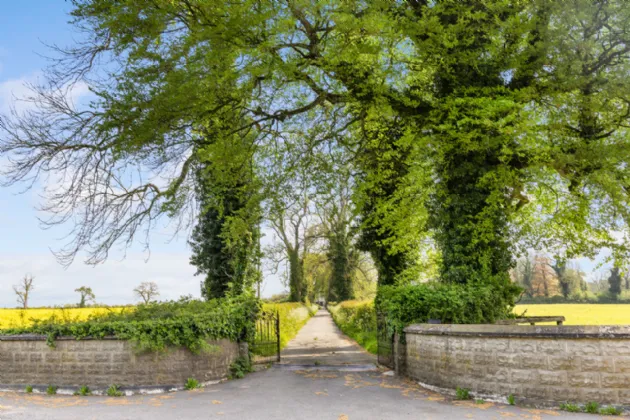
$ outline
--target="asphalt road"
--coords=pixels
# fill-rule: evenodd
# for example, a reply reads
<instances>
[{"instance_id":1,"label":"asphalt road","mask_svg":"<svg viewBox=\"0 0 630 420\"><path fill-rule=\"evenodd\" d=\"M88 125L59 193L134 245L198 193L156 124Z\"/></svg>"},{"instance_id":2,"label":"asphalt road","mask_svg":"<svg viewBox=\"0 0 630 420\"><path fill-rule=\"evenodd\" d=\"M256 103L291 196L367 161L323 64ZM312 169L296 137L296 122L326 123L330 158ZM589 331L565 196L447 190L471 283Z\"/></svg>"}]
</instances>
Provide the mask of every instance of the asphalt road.
<instances>
[{"instance_id":1,"label":"asphalt road","mask_svg":"<svg viewBox=\"0 0 630 420\"><path fill-rule=\"evenodd\" d=\"M46 419L81 420L95 419L102 420L170 420L174 419L271 420L303 419L308 420L364 420L431 419L440 420L463 419L593 419L597 416L530 409L491 403L476 403L472 401L453 401L439 394L431 392L410 381L392 376L390 372L376 369L372 363L374 359L336 329L328 314L321 312L313 318L284 352L285 363L271 368L250 374L244 379L225 382L199 390L158 395L123 397L118 398L33 395L0 392L0 420L42 420Z\"/></svg>"}]
</instances>

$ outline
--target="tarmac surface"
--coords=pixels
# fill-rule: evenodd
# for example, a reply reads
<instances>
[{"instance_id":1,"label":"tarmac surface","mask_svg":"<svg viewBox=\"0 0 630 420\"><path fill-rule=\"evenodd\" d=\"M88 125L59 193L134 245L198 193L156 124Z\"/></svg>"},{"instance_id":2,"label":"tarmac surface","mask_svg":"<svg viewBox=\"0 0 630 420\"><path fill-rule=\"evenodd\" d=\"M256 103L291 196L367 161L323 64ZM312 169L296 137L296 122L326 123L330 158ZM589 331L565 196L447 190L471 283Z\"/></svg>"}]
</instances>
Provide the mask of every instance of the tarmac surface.
<instances>
[{"instance_id":1,"label":"tarmac surface","mask_svg":"<svg viewBox=\"0 0 630 420\"><path fill-rule=\"evenodd\" d=\"M244 379L227 381L198 390L156 395L143 395L113 398L107 397L50 396L40 394L0 393L0 420L40 420L49 419L86 420L90 419L109 420L137 419L141 420L202 419L245 420L289 420L363 420L430 419L439 420L462 419L528 419L532 420L553 419L593 419L599 416L524 408L479 401L457 401L423 388L411 381L393 376L391 371L379 369L374 365L375 357L367 353L338 330L327 312L321 311L312 318L282 353L283 362L270 368L249 374Z\"/></svg>"}]
</instances>

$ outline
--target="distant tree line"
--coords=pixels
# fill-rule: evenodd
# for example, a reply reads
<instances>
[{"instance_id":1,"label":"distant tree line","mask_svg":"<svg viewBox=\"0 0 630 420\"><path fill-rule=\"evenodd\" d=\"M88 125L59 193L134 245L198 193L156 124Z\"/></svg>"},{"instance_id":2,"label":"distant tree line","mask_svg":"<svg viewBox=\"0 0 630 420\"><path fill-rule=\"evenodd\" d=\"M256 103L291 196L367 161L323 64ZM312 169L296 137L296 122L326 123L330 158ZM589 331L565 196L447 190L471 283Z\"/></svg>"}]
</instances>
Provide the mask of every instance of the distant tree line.
<instances>
[{"instance_id":1,"label":"distant tree line","mask_svg":"<svg viewBox=\"0 0 630 420\"><path fill-rule=\"evenodd\" d=\"M594 300L598 298L616 300L630 296L630 272L624 272L621 268L617 267L606 269L598 273L597 278L590 282L586 281L586 274L576 262L569 261L555 260L545 255L533 253L518 260L516 266L512 271L512 279L524 289L522 299L529 300L543 300L556 297L561 297L566 300Z\"/></svg>"},{"instance_id":2,"label":"distant tree line","mask_svg":"<svg viewBox=\"0 0 630 420\"><path fill-rule=\"evenodd\" d=\"M29 309L29 301L32 291L35 290L34 279L33 275L25 275L19 283L13 286L13 290L17 297L17 301L22 309ZM158 285L154 282L142 282L139 286L133 289L134 295L141 300L143 304L148 304L154 301L160 294ZM96 297L91 287L82 286L74 290L79 294L79 301L75 306L79 308L84 308L96 302Z\"/></svg>"}]
</instances>

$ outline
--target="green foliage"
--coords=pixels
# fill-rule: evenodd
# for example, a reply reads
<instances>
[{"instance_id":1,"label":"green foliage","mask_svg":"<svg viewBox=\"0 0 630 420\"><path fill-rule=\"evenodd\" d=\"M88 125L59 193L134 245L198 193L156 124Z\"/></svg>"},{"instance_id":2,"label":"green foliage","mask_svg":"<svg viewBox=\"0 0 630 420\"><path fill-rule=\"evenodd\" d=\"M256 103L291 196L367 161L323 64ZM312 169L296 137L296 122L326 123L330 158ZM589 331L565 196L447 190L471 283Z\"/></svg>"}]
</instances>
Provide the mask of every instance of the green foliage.
<instances>
[{"instance_id":1,"label":"green foliage","mask_svg":"<svg viewBox=\"0 0 630 420\"><path fill-rule=\"evenodd\" d=\"M584 412L591 414L598 414L614 416L618 416L623 414L623 410L612 406L600 408L599 404L595 402L590 402L582 407L578 405L570 403L564 403L560 404L560 409L564 411L575 413Z\"/></svg>"},{"instance_id":2,"label":"green foliage","mask_svg":"<svg viewBox=\"0 0 630 420\"><path fill-rule=\"evenodd\" d=\"M201 388L201 386L199 382L196 379L192 378L188 378L185 384L185 389L188 390L192 390L196 389Z\"/></svg>"},{"instance_id":3,"label":"green foliage","mask_svg":"<svg viewBox=\"0 0 630 420\"><path fill-rule=\"evenodd\" d=\"M287 302L285 303L267 303L263 305L262 310L269 312L278 312L280 320L280 334L281 348L284 348L288 342L296 336L299 331L316 311L318 307L314 306L308 307L302 303L294 302ZM269 349L270 354L255 353L261 356L268 356L275 353L275 349Z\"/></svg>"},{"instance_id":4,"label":"green foliage","mask_svg":"<svg viewBox=\"0 0 630 420\"><path fill-rule=\"evenodd\" d=\"M198 140L197 153L201 162L196 171L197 184L196 191L200 207L200 216L192 233L189 243L192 249L191 264L197 267L197 275L204 274L205 278L201 284L202 295L207 299L224 297L229 293L237 295L251 289L254 284L260 280L260 274L258 270L260 255L258 248L260 237L260 211L259 196L256 192L257 184L250 164L243 160L249 159L249 154L244 154L247 140L234 135L230 136L224 133L233 129L233 120L215 120L212 126L212 133L226 142L215 145L216 138L206 138Z\"/></svg>"},{"instance_id":5,"label":"green foliage","mask_svg":"<svg viewBox=\"0 0 630 420\"><path fill-rule=\"evenodd\" d=\"M376 354L378 349L376 317L376 313L373 301L346 301L335 305L329 304L328 308L336 324L342 331L345 334L352 338L370 353Z\"/></svg>"},{"instance_id":6,"label":"green foliage","mask_svg":"<svg viewBox=\"0 0 630 420\"><path fill-rule=\"evenodd\" d=\"M389 286L380 288L375 303L378 311L382 311L386 314L388 326L393 331L401 332L406 326L416 323L424 323L431 319L437 319L446 324L470 324L493 323L498 320L513 317L512 310L514 306L514 301L520 290L517 286L509 288L497 288L491 285L483 284L462 284L427 283L422 284L396 287Z\"/></svg>"},{"instance_id":7,"label":"green foliage","mask_svg":"<svg viewBox=\"0 0 630 420\"><path fill-rule=\"evenodd\" d=\"M584 406L584 410L586 413L593 414L598 414L599 412L600 407L599 403L595 402L589 402Z\"/></svg>"},{"instance_id":8,"label":"green foliage","mask_svg":"<svg viewBox=\"0 0 630 420\"><path fill-rule=\"evenodd\" d=\"M57 394L58 387L53 385L49 385L47 388L46 393L49 395L53 395Z\"/></svg>"},{"instance_id":9,"label":"green foliage","mask_svg":"<svg viewBox=\"0 0 630 420\"><path fill-rule=\"evenodd\" d=\"M610 286L609 291L613 298L617 298L621 293L621 288L622 278L620 273L620 269L618 267L614 267L611 271L610 278L609 276L608 281Z\"/></svg>"},{"instance_id":10,"label":"green foliage","mask_svg":"<svg viewBox=\"0 0 630 420\"><path fill-rule=\"evenodd\" d=\"M511 395L508 395L507 400L509 405L515 405L515 398L513 394L509 394Z\"/></svg>"},{"instance_id":11,"label":"green foliage","mask_svg":"<svg viewBox=\"0 0 630 420\"><path fill-rule=\"evenodd\" d=\"M469 389L457 387L456 390L456 399L459 400L467 400L471 399L470 393Z\"/></svg>"},{"instance_id":12,"label":"green foliage","mask_svg":"<svg viewBox=\"0 0 630 420\"><path fill-rule=\"evenodd\" d=\"M244 378L246 374L252 371L252 366L249 358L240 357L234 361L230 366L230 372L229 379L240 379Z\"/></svg>"},{"instance_id":13,"label":"green foliage","mask_svg":"<svg viewBox=\"0 0 630 420\"><path fill-rule=\"evenodd\" d=\"M476 399L475 402L475 404L479 404L478 405L486 403L485 402L485 400L481 399Z\"/></svg>"},{"instance_id":14,"label":"green foliage","mask_svg":"<svg viewBox=\"0 0 630 420\"><path fill-rule=\"evenodd\" d=\"M92 393L87 385L83 385L76 391L74 393L75 396L88 396L92 395Z\"/></svg>"},{"instance_id":15,"label":"green foliage","mask_svg":"<svg viewBox=\"0 0 630 420\"><path fill-rule=\"evenodd\" d=\"M580 407L578 405L570 403L564 403L560 404L560 409L566 411L575 413L580 412L582 411Z\"/></svg>"},{"instance_id":16,"label":"green foliage","mask_svg":"<svg viewBox=\"0 0 630 420\"><path fill-rule=\"evenodd\" d=\"M184 346L196 353L205 350L209 350L207 340L227 338L234 341L245 340L253 333L254 320L259 309L259 302L252 297L244 295L239 297L213 300L205 302L185 298L179 301L174 301L141 305L130 311L115 312L93 317L87 321L64 323L57 323L53 321L41 321L30 327L0 330L2 335L39 334L48 336L48 345L54 346L54 339L59 336L71 336L79 340L87 337L100 338L111 336L132 341L138 350L161 351L170 346Z\"/></svg>"},{"instance_id":17,"label":"green foliage","mask_svg":"<svg viewBox=\"0 0 630 420\"><path fill-rule=\"evenodd\" d=\"M106 394L111 397L119 397L123 396L123 392L118 389L121 387L117 386L119 385L113 384L107 389Z\"/></svg>"},{"instance_id":18,"label":"green foliage","mask_svg":"<svg viewBox=\"0 0 630 420\"><path fill-rule=\"evenodd\" d=\"M619 408L610 406L609 407L601 408L599 413L603 415L615 416L619 416L623 414L623 410Z\"/></svg>"},{"instance_id":19,"label":"green foliage","mask_svg":"<svg viewBox=\"0 0 630 420\"><path fill-rule=\"evenodd\" d=\"M33 386L29 385L27 385L25 389L25 392L28 393L32 393L33 391Z\"/></svg>"},{"instance_id":20,"label":"green foliage","mask_svg":"<svg viewBox=\"0 0 630 420\"><path fill-rule=\"evenodd\" d=\"M415 280L420 242L426 215L423 211L424 207L417 197L424 197L427 191L417 191L425 185L412 177L410 171L413 156L411 147L406 139L398 121L388 123L375 118L366 131L366 139L357 160L361 173L357 189L356 200L360 213L361 231L358 242L358 248L370 254L377 268L379 285L392 285L409 280Z\"/></svg>"}]
</instances>

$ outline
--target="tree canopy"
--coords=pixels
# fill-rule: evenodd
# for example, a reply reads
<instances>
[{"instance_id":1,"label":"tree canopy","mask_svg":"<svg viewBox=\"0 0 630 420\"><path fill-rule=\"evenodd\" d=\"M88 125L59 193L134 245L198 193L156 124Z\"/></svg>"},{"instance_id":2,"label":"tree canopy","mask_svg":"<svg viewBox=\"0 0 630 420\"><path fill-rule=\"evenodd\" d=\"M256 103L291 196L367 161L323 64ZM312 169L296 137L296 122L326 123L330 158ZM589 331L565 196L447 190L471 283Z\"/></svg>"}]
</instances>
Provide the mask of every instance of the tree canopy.
<instances>
[{"instance_id":1,"label":"tree canopy","mask_svg":"<svg viewBox=\"0 0 630 420\"><path fill-rule=\"evenodd\" d=\"M419 275L421 254L435 248L440 254L439 280L452 284L484 283L498 287L508 302L517 293L508 276L518 252L528 248L543 248L562 258L593 254L607 246L616 259L627 258L630 193L629 89L630 11L622 0L497 0L316 1L298 0L243 0L236 3L216 0L73 0L72 24L84 31L83 41L59 52L46 82L32 93L36 108L21 115L3 116L0 125L0 152L12 159L6 182L26 181L53 174L64 179L46 201L52 224L74 222L73 240L58 256L68 264L80 250L87 250L89 264L103 262L113 244L129 245L139 234L147 234L163 216L176 221L178 230L195 223L199 208L206 219L230 221L210 229L226 243L252 247L265 194L287 185L282 175L321 170L304 157L322 150L340 150L353 182L353 199L361 229L357 246L372 255L382 285L415 281ZM78 83L86 83L93 94L89 104L72 104L66 92ZM237 190L244 212L226 205ZM220 205L199 204L209 197ZM207 181L201 196L197 180ZM288 154L297 159L277 159Z\"/></svg>"}]
</instances>

